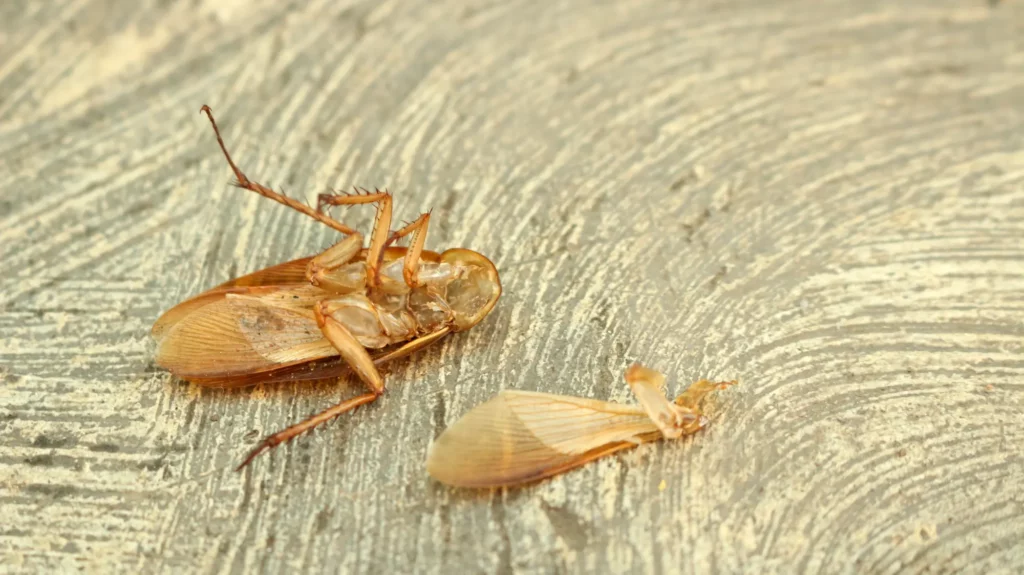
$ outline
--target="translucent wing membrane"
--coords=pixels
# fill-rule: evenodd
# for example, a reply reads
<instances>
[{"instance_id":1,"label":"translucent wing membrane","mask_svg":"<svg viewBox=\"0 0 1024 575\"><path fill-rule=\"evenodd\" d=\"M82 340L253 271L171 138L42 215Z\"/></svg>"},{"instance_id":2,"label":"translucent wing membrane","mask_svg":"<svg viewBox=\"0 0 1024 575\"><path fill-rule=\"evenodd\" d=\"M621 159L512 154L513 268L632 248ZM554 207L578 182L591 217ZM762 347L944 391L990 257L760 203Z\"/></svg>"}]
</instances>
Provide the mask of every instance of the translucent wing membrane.
<instances>
[{"instance_id":1,"label":"translucent wing membrane","mask_svg":"<svg viewBox=\"0 0 1024 575\"><path fill-rule=\"evenodd\" d=\"M178 304L163 314L157 321L152 329L152 336L159 341L173 325L192 312L208 304L223 298L228 293L247 293L258 294L276 291L284 287L308 285L305 275L306 266L311 258L302 258L273 266L229 281Z\"/></svg>"},{"instance_id":2,"label":"translucent wing membrane","mask_svg":"<svg viewBox=\"0 0 1024 575\"><path fill-rule=\"evenodd\" d=\"M487 402L476 407L444 432L431 447L427 463L428 472L438 480L452 485L470 487L494 487L528 482L559 473L615 451L658 438L658 429L640 407L617 404L587 399L532 392L505 391Z\"/></svg>"},{"instance_id":3,"label":"translucent wing membrane","mask_svg":"<svg viewBox=\"0 0 1024 575\"><path fill-rule=\"evenodd\" d=\"M555 475L616 451L661 438L675 438L698 431L708 422L701 414L698 403L709 393L732 383L712 383L702 380L694 384L674 403L667 400L662 389L664 378L660 373L635 365L626 372L626 379L641 405L624 405L575 397L506 390L492 399L474 408L445 431L431 446L427 461L428 473L441 482L460 487L496 487L516 485Z\"/></svg>"}]
</instances>

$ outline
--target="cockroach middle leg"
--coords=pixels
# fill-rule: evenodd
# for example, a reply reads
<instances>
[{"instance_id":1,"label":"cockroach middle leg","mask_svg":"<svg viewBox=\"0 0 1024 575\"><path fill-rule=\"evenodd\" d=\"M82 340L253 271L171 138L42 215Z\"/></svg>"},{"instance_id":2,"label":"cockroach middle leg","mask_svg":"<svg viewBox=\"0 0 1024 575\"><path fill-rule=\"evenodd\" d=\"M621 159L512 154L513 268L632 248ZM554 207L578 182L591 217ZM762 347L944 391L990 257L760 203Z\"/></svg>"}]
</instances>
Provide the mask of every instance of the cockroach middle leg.
<instances>
[{"instance_id":1,"label":"cockroach middle leg","mask_svg":"<svg viewBox=\"0 0 1024 575\"><path fill-rule=\"evenodd\" d=\"M403 267L403 279L410 288L415 288L419 286L418 275L421 255L424 245L429 224L430 212L421 215L414 221L391 235L387 242L388 245L409 234L413 234L408 250L405 256Z\"/></svg>"},{"instance_id":2,"label":"cockroach middle leg","mask_svg":"<svg viewBox=\"0 0 1024 575\"><path fill-rule=\"evenodd\" d=\"M390 350L373 358L374 363L378 365L390 361L406 356L428 346L441 339L446 335L452 332L452 327L446 326L437 331L418 337L410 341L395 349Z\"/></svg>"},{"instance_id":3,"label":"cockroach middle leg","mask_svg":"<svg viewBox=\"0 0 1024 575\"><path fill-rule=\"evenodd\" d=\"M377 190L372 192L349 194L321 194L318 198L317 212L323 213L324 206L352 205L372 203L377 203L377 208L374 225L372 230L366 259L367 265L367 280L369 285L374 287L380 285L379 273L385 248L386 248L392 217L392 198L390 192Z\"/></svg>"},{"instance_id":4,"label":"cockroach middle leg","mask_svg":"<svg viewBox=\"0 0 1024 575\"><path fill-rule=\"evenodd\" d=\"M265 438L249 454L236 470L240 470L250 463L256 456L344 413L375 400L384 392L384 381L367 350L358 341L342 324L329 315L329 300L324 300L315 306L314 311L318 325L325 336L360 379L370 387L370 392L344 401L316 415Z\"/></svg>"},{"instance_id":5,"label":"cockroach middle leg","mask_svg":"<svg viewBox=\"0 0 1024 575\"><path fill-rule=\"evenodd\" d=\"M203 105L200 111L207 115L211 123L219 145L226 159L236 178L235 185L239 187L256 193L285 205L318 221L348 236L357 232L355 230L335 220L329 216L309 206L266 187L259 183L251 180L237 167L228 151L219 131L217 124L213 116L211 108L207 105Z\"/></svg>"},{"instance_id":6,"label":"cockroach middle leg","mask_svg":"<svg viewBox=\"0 0 1024 575\"><path fill-rule=\"evenodd\" d=\"M340 268L351 261L358 253L362 247L363 237L358 232L346 237L329 248L311 259L307 265L306 272L306 279L314 286L330 288L331 281L327 274Z\"/></svg>"}]
</instances>

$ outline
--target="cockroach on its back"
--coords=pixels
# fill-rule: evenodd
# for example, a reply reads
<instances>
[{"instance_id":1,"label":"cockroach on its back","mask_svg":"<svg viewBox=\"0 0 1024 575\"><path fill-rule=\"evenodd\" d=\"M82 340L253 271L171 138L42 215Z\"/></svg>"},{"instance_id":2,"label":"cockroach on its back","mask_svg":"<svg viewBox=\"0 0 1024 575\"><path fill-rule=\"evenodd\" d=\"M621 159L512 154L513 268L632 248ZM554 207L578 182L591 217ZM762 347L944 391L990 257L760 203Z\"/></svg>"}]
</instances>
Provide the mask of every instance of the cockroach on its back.
<instances>
[{"instance_id":1,"label":"cockroach on its back","mask_svg":"<svg viewBox=\"0 0 1024 575\"><path fill-rule=\"evenodd\" d=\"M268 382L324 379L352 369L371 391L342 402L306 420L265 438L238 467L243 468L257 455L357 406L372 402L384 392L384 381L375 365L410 354L452 333L472 328L492 310L502 291L496 267L484 256L468 249L450 249L440 254L423 249L430 216L427 212L405 227L391 232L392 196L386 191L320 195L316 210L247 178L229 155L209 106L203 106L225 157L237 179L233 184L287 205L346 235L344 239L316 256L276 265L225 283L174 306L158 319L151 332L158 342L157 363L178 377L208 387L238 387ZM375 203L377 212L368 247L363 249L363 237L355 230L329 217L324 207ZM412 235L408 248L391 246L397 239Z\"/></svg>"}]
</instances>

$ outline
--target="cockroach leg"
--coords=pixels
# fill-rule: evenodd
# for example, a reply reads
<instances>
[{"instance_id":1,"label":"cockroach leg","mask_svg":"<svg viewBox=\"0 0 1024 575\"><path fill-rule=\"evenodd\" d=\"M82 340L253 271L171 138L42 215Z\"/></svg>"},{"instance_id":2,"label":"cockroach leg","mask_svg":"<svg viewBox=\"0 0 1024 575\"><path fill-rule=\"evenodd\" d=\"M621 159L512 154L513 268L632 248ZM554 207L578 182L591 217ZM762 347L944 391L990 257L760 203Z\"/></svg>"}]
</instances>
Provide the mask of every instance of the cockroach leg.
<instances>
[{"instance_id":1,"label":"cockroach leg","mask_svg":"<svg viewBox=\"0 0 1024 575\"><path fill-rule=\"evenodd\" d=\"M373 203L377 203L377 211L366 258L367 266L367 282L372 288L380 285L379 273L391 223L392 215L392 198L390 192L377 190L372 193L368 192L361 194L321 194L318 198L318 211L322 210L324 206L351 205Z\"/></svg>"},{"instance_id":2,"label":"cockroach leg","mask_svg":"<svg viewBox=\"0 0 1024 575\"><path fill-rule=\"evenodd\" d=\"M383 394L384 386L384 381L367 350L347 328L339 321L329 314L329 300L323 300L313 307L317 323L325 337L364 383L377 395Z\"/></svg>"},{"instance_id":3,"label":"cockroach leg","mask_svg":"<svg viewBox=\"0 0 1024 575\"><path fill-rule=\"evenodd\" d=\"M418 275L421 255L424 245L429 224L430 211L421 215L412 223L393 233L387 242L388 245L409 234L413 234L408 250L405 256L403 267L403 277L407 285L411 288L419 287Z\"/></svg>"},{"instance_id":4,"label":"cockroach leg","mask_svg":"<svg viewBox=\"0 0 1024 575\"><path fill-rule=\"evenodd\" d=\"M384 392L384 380L376 368L373 360L367 351L345 326L325 312L327 302L322 301L313 308L317 323L326 338L338 351L343 359L363 382L370 388L370 392L342 402L299 423L267 437L256 446L236 470L241 470L258 455L350 410L375 400Z\"/></svg>"},{"instance_id":5,"label":"cockroach leg","mask_svg":"<svg viewBox=\"0 0 1024 575\"><path fill-rule=\"evenodd\" d=\"M299 423L267 437L254 449L250 452L242 463L235 470L240 471L250 463L256 456L313 428L361 405L372 402L379 396L375 393L366 393L338 404Z\"/></svg>"},{"instance_id":6,"label":"cockroach leg","mask_svg":"<svg viewBox=\"0 0 1024 575\"><path fill-rule=\"evenodd\" d=\"M446 335L451 333L451 326L446 326L439 330L417 338L407 342L401 346L373 358L374 363L377 365L406 356L428 346L441 339Z\"/></svg>"},{"instance_id":7,"label":"cockroach leg","mask_svg":"<svg viewBox=\"0 0 1024 575\"><path fill-rule=\"evenodd\" d=\"M213 116L211 108L207 105L203 105L200 111L207 115L211 123L220 147L237 180L233 185L251 191L285 205L318 221L344 234L349 235L356 233L356 230L344 225L325 214L307 205L288 197L249 179L237 166L233 161L220 134L217 124Z\"/></svg>"},{"instance_id":8,"label":"cockroach leg","mask_svg":"<svg viewBox=\"0 0 1024 575\"><path fill-rule=\"evenodd\" d=\"M306 272L306 278L312 285L330 288L332 281L327 275L348 263L357 255L362 247L363 238L358 232L348 236L318 255L312 258L307 265Z\"/></svg>"},{"instance_id":9,"label":"cockroach leg","mask_svg":"<svg viewBox=\"0 0 1024 575\"><path fill-rule=\"evenodd\" d=\"M359 205L379 202L386 196L390 196L389 192L378 190L373 192L359 187L353 187L353 193L342 192L318 194L317 211L323 212L325 207L334 206L342 206Z\"/></svg>"}]
</instances>

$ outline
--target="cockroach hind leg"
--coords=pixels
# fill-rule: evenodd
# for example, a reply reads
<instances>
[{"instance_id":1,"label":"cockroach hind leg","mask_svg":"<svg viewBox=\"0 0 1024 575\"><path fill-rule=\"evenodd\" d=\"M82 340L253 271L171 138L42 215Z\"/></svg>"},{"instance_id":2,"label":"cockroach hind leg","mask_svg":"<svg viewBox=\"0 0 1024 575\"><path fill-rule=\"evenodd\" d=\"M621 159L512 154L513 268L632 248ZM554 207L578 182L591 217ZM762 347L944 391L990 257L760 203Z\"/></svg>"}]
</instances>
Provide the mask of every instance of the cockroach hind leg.
<instances>
[{"instance_id":1,"label":"cockroach hind leg","mask_svg":"<svg viewBox=\"0 0 1024 575\"><path fill-rule=\"evenodd\" d=\"M377 392L370 392L342 402L299 423L264 438L246 457L235 471L240 471L252 462L258 455L292 439L297 436L311 429L361 405L372 402L381 394Z\"/></svg>"},{"instance_id":2,"label":"cockroach hind leg","mask_svg":"<svg viewBox=\"0 0 1024 575\"><path fill-rule=\"evenodd\" d=\"M206 114L213 128L216 138L225 158L236 177L236 186L253 192L283 204L320 222L344 234L349 235L355 233L355 230L343 224L303 203L275 191L257 182L250 180L234 162L223 140L211 109L208 105L202 105L200 112Z\"/></svg>"},{"instance_id":3,"label":"cockroach hind leg","mask_svg":"<svg viewBox=\"0 0 1024 575\"><path fill-rule=\"evenodd\" d=\"M235 472L240 472L246 467L260 454L273 448L277 444L272 444L270 441L273 436L270 436L261 441L259 445L255 449L251 450L242 463L235 468Z\"/></svg>"},{"instance_id":4,"label":"cockroach hind leg","mask_svg":"<svg viewBox=\"0 0 1024 575\"><path fill-rule=\"evenodd\" d=\"M226 147L219 131L219 128L213 115L212 110L208 105L204 104L199 111L205 113L210 121L219 145L228 163L237 178L235 184L239 187L246 188L249 184L249 180L241 170L236 165Z\"/></svg>"},{"instance_id":5,"label":"cockroach hind leg","mask_svg":"<svg viewBox=\"0 0 1024 575\"><path fill-rule=\"evenodd\" d=\"M370 388L370 392L342 402L303 421L265 438L253 449L238 468L240 470L250 463L256 456L346 412L377 399L384 391L384 382L367 351L345 327L324 311L327 307L324 299L314 307L315 318L325 337L336 349L355 374Z\"/></svg>"}]
</instances>

